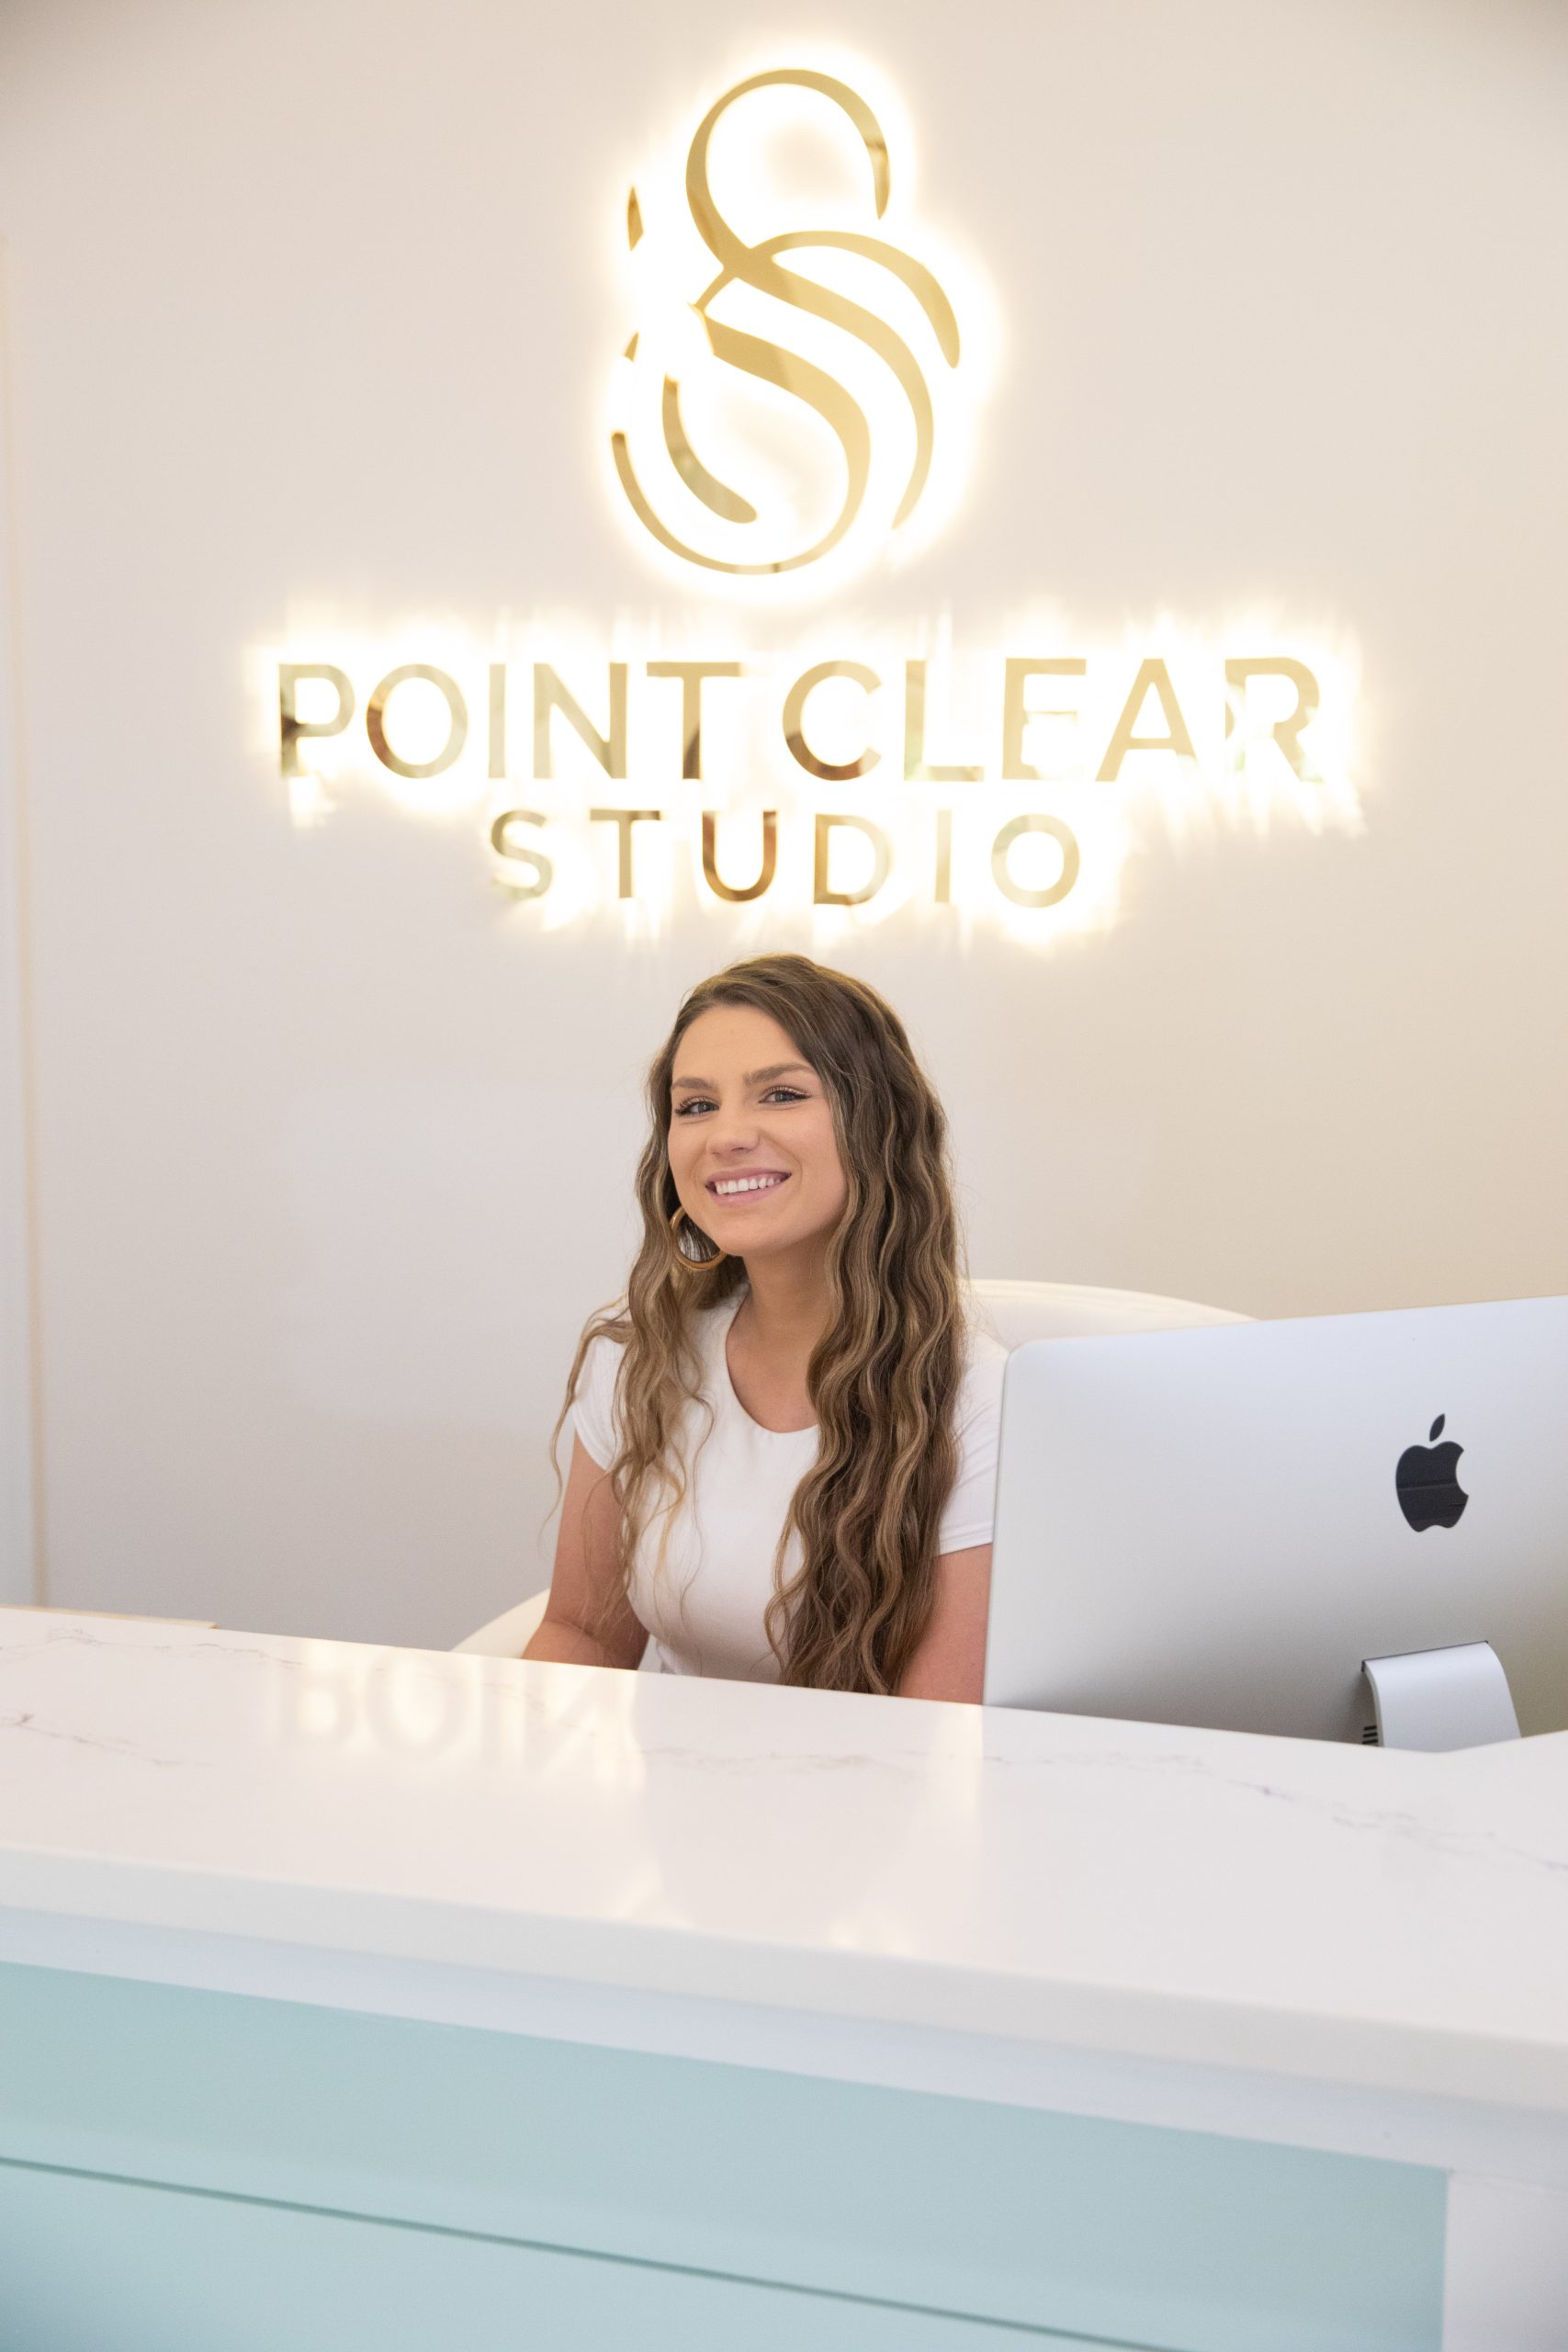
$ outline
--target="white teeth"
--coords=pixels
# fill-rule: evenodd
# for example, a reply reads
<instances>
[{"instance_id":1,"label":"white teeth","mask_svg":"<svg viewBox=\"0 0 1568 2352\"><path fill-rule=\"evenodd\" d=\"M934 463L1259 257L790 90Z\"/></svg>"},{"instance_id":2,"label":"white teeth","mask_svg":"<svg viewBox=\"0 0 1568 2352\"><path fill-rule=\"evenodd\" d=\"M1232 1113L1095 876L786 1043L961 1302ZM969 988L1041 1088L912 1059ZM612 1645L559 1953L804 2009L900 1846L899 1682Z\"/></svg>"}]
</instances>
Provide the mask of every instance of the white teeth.
<instances>
[{"instance_id":1,"label":"white teeth","mask_svg":"<svg viewBox=\"0 0 1568 2352\"><path fill-rule=\"evenodd\" d=\"M761 1176L716 1181L712 1188L717 1195L721 1196L747 1192L771 1189L784 1180L780 1175Z\"/></svg>"}]
</instances>

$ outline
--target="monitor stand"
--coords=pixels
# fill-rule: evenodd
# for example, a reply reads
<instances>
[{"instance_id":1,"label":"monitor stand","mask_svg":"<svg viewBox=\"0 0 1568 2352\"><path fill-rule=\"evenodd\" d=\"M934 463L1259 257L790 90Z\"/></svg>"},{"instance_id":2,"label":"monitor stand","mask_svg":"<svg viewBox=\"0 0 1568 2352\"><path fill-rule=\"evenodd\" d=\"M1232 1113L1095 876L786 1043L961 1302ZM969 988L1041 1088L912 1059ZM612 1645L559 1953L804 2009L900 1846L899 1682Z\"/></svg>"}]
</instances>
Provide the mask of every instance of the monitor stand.
<instances>
[{"instance_id":1,"label":"monitor stand","mask_svg":"<svg viewBox=\"0 0 1568 2352\"><path fill-rule=\"evenodd\" d=\"M1372 1692L1375 1721L1364 1736L1365 1744L1431 1751L1451 1750L1519 1738L1520 1731L1506 1673L1490 1643L1480 1642L1364 1660L1362 1668Z\"/></svg>"}]
</instances>

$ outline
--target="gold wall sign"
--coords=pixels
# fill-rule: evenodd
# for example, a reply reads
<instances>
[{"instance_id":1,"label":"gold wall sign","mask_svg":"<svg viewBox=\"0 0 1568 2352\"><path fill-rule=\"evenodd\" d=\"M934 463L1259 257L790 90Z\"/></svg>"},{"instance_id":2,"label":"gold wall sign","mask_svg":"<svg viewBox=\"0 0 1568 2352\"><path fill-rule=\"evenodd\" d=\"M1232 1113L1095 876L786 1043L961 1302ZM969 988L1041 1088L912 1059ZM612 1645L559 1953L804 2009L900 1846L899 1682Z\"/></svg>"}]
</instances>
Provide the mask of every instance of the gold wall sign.
<instances>
[{"instance_id":1,"label":"gold wall sign","mask_svg":"<svg viewBox=\"0 0 1568 2352\"><path fill-rule=\"evenodd\" d=\"M880 555L896 562L953 512L988 371L989 308L978 277L907 209L909 137L894 99L860 67L838 74L791 64L738 80L631 176L622 257L637 325L615 365L600 462L632 544L707 616L684 625L540 621L485 637L428 625L374 639L311 624L253 657L262 722L297 824L312 826L372 790L413 817L476 836L498 897L529 930L592 922L624 939L679 924L719 926L716 956L788 928L820 944L889 919L937 945L987 931L1042 946L1115 922L1128 857L1151 841L1214 830L1359 830L1350 759L1355 662L1342 648L1242 617L1215 636L1161 624L1111 644L1082 641L1051 607L1021 607L976 644L955 643L944 617L886 631L818 616L808 628L756 630L746 611L807 594L830 615L832 590Z\"/></svg>"},{"instance_id":2,"label":"gold wall sign","mask_svg":"<svg viewBox=\"0 0 1568 2352\"><path fill-rule=\"evenodd\" d=\"M895 164L882 119L863 96L840 77L804 68L783 68L742 79L708 107L685 152L679 212L672 188L660 206L645 202L634 186L626 204L626 237L644 291L643 321L623 351L611 441L615 474L630 511L653 540L683 565L738 577L773 579L817 566L859 534L862 559L909 520L931 487L940 423L955 431L962 402L948 397L965 360L958 317L936 270L886 232ZM862 217L745 235L734 225L716 181L715 139L733 126L724 167L738 197L757 178L768 132L812 111L852 145ZM788 445L799 478L770 484L766 444L770 424L787 429L792 407L812 429ZM732 414L736 390L751 394L743 423ZM686 283L697 260L705 283Z\"/></svg>"},{"instance_id":3,"label":"gold wall sign","mask_svg":"<svg viewBox=\"0 0 1568 2352\"><path fill-rule=\"evenodd\" d=\"M1330 648L1276 649L1248 635L1228 649L1165 632L1155 643L1072 651L1045 637L1007 652L866 641L829 658L706 647L677 659L623 640L610 654L543 633L502 653L457 641L431 661L396 645L301 649L267 665L278 763L299 823L317 822L369 786L429 820L481 822L494 883L518 906L537 907L547 928L617 910L624 928L653 930L703 910L750 924L788 917L825 937L894 915L963 938L987 927L1041 943L1114 920L1124 858L1153 822L1179 836L1220 820L1260 832L1285 815L1314 832L1359 827L1348 759L1353 672Z\"/></svg>"}]
</instances>

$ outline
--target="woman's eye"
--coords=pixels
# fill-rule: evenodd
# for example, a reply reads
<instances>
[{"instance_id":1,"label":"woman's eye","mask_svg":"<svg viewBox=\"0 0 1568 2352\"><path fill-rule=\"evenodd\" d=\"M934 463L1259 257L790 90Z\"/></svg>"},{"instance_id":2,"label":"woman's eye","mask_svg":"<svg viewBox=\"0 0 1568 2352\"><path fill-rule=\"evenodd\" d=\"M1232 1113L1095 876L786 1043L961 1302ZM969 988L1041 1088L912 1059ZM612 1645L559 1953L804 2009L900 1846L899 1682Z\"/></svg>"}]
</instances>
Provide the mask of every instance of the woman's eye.
<instances>
[{"instance_id":1,"label":"woman's eye","mask_svg":"<svg viewBox=\"0 0 1568 2352\"><path fill-rule=\"evenodd\" d=\"M689 1097L673 1106L672 1117L680 1119L716 1109L716 1105L711 1098ZM768 1089L759 1099L761 1102L793 1102L807 1099L804 1090L782 1084Z\"/></svg>"}]
</instances>

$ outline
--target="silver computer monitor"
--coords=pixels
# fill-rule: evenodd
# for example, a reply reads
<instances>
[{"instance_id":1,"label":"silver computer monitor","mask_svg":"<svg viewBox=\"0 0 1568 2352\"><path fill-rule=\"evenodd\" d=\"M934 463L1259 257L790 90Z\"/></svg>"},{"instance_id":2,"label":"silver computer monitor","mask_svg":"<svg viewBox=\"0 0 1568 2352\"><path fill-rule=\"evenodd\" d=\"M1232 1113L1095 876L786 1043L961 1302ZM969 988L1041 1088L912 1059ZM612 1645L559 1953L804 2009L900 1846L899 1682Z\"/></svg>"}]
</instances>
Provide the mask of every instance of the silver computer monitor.
<instances>
[{"instance_id":1,"label":"silver computer monitor","mask_svg":"<svg viewBox=\"0 0 1568 2352\"><path fill-rule=\"evenodd\" d=\"M1503 1662L1524 1733L1568 1727L1568 1298L1547 1298L1026 1344L1010 1355L1005 1378L985 1697L987 1703L1324 1738L1363 1739L1369 1733L1363 1659L1488 1642Z\"/></svg>"}]
</instances>

